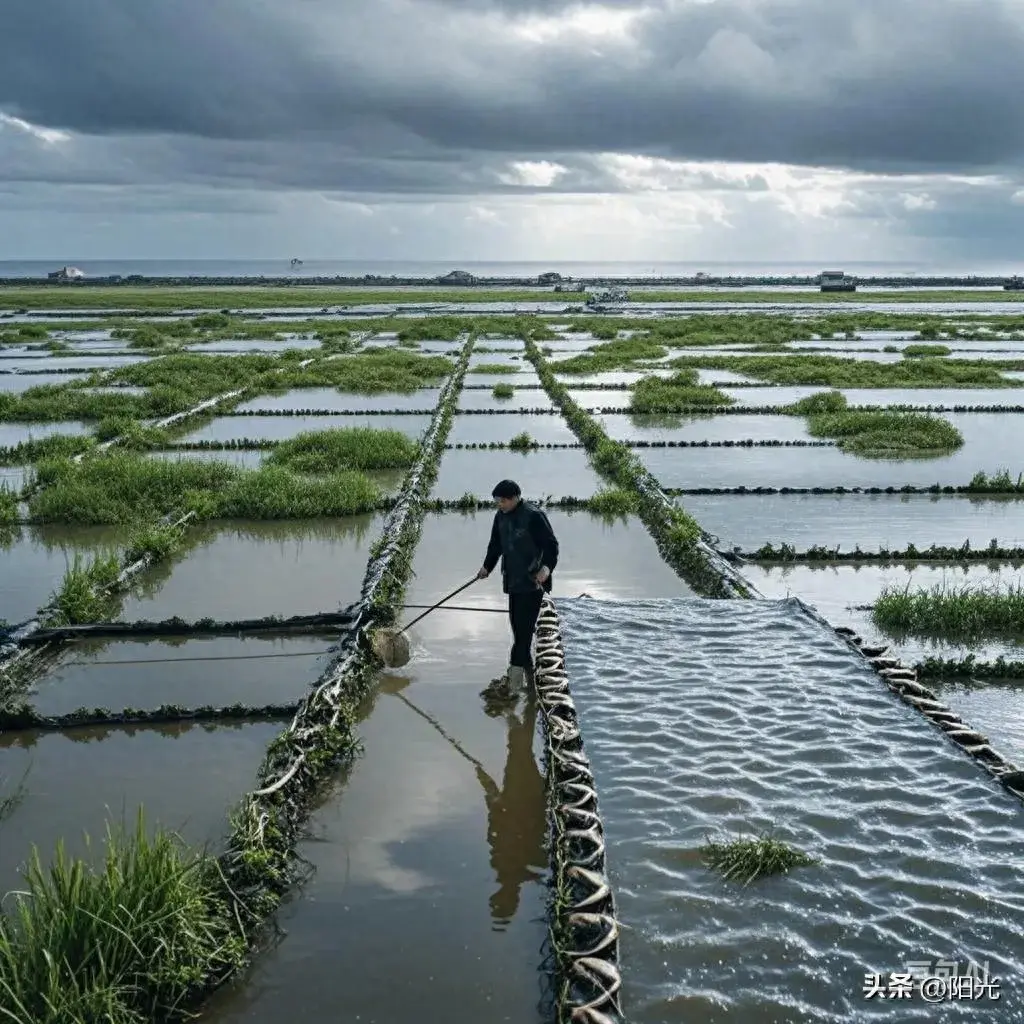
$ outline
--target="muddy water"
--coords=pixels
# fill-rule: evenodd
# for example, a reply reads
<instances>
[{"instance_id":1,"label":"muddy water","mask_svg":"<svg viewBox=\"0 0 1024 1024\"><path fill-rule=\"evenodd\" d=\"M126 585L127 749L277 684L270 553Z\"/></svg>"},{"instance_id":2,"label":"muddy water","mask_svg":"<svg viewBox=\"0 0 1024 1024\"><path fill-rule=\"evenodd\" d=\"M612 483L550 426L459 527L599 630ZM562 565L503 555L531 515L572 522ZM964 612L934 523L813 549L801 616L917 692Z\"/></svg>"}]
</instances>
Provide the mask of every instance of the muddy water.
<instances>
[{"instance_id":1,"label":"muddy water","mask_svg":"<svg viewBox=\"0 0 1024 1024\"><path fill-rule=\"evenodd\" d=\"M75 435L88 432L89 426L83 422L75 421L61 421L45 423L22 423L0 422L0 446L13 446L32 439L36 440L55 435Z\"/></svg>"},{"instance_id":2,"label":"muddy water","mask_svg":"<svg viewBox=\"0 0 1024 1024\"><path fill-rule=\"evenodd\" d=\"M501 479L509 478L518 482L527 500L543 499L547 496L589 498L602 488L601 480L590 465L585 452L581 449L559 450L542 450L520 453L508 450L488 451L449 450L444 452L432 496L444 499L456 499L467 493L488 497L494 485Z\"/></svg>"},{"instance_id":3,"label":"muddy water","mask_svg":"<svg viewBox=\"0 0 1024 1024\"><path fill-rule=\"evenodd\" d=\"M626 599L652 597L674 597L692 594L690 587L665 564L644 525L634 516L607 521L588 512L551 509L546 511L561 548L553 585L556 593L575 596L585 591L596 598ZM491 511L431 514L426 517L417 556L418 572L426 572L427 586L441 596L470 578L483 561L493 520ZM502 592L499 568L485 581L477 582L452 604L507 608L507 599ZM449 624L452 638L458 637L463 617L459 612L442 613Z\"/></svg>"},{"instance_id":4,"label":"muddy water","mask_svg":"<svg viewBox=\"0 0 1024 1024\"><path fill-rule=\"evenodd\" d=\"M626 1011L636 1024L723 1024L870 1021L1020 1021L1024 944L1019 925L1024 908L1024 868L1017 853L1024 839L1024 808L884 687L835 637L791 606L764 602L649 602L639 605L562 601L568 668L598 786L620 916L628 927L622 937ZM1003 982L1002 1001L929 1006L918 999L894 1007L862 999L864 974L901 971L905 962L938 958L985 962ZM706 869L698 852L708 834L752 832L773 826L778 836L819 859L821 863L743 888Z\"/></svg>"},{"instance_id":5,"label":"muddy water","mask_svg":"<svg viewBox=\"0 0 1024 1024\"><path fill-rule=\"evenodd\" d=\"M0 826L0 895L19 885L18 871L36 843L44 863L51 858L57 841L63 838L68 854L84 856L83 830L93 839L93 855L101 854L106 820L133 826L140 804L145 809L147 823L177 830L188 843L217 845L228 832L228 813L251 786L268 742L281 730L281 724L260 722L213 726L173 724L159 727L87 728L60 733L16 732L0 736L0 778L11 788L24 776L25 798Z\"/></svg>"},{"instance_id":6,"label":"muddy water","mask_svg":"<svg viewBox=\"0 0 1024 1024\"><path fill-rule=\"evenodd\" d=\"M716 416L710 413L700 417L653 414L600 414L595 417L614 440L675 441L717 441L749 439L762 440L812 440L804 418L781 415Z\"/></svg>"},{"instance_id":7,"label":"muddy water","mask_svg":"<svg viewBox=\"0 0 1024 1024\"><path fill-rule=\"evenodd\" d=\"M126 707L153 709L166 704L190 707L244 704L256 706L300 700L327 664L327 649L336 642L337 634L320 636L264 637L213 637L79 642L66 648L66 660L35 685L29 701L43 715L62 715L81 707L105 707L116 711ZM184 618L196 617L187 606L177 610Z\"/></svg>"},{"instance_id":8,"label":"muddy water","mask_svg":"<svg viewBox=\"0 0 1024 1024\"><path fill-rule=\"evenodd\" d=\"M308 409L325 409L341 411L360 411L370 409L429 410L436 408L440 394L440 388L423 388L407 393L388 393L368 395L343 392L333 388L310 388L291 390L284 394L263 395L238 405L239 411L266 411Z\"/></svg>"},{"instance_id":9,"label":"muddy water","mask_svg":"<svg viewBox=\"0 0 1024 1024\"><path fill-rule=\"evenodd\" d=\"M81 374L0 373L0 392L21 393L31 388L68 383L72 381L84 379L87 375Z\"/></svg>"},{"instance_id":10,"label":"muddy water","mask_svg":"<svg viewBox=\"0 0 1024 1024\"><path fill-rule=\"evenodd\" d=\"M761 448L716 450L696 449L640 449L637 454L664 487L715 487L884 487L948 485L964 487L979 470L992 475L1008 467L1016 471L1017 459L1009 460L1013 446L1008 438L1003 451L994 453L986 448L967 445L954 454L936 457L891 459L866 458L833 448Z\"/></svg>"},{"instance_id":11,"label":"muddy water","mask_svg":"<svg viewBox=\"0 0 1024 1024\"><path fill-rule=\"evenodd\" d=\"M18 623L31 619L41 606L47 603L52 593L58 586L77 553L87 562L97 555L106 555L127 541L129 531L122 527L67 527L58 525L23 529L12 545L0 548L0 620Z\"/></svg>"},{"instance_id":12,"label":"muddy water","mask_svg":"<svg viewBox=\"0 0 1024 1024\"><path fill-rule=\"evenodd\" d=\"M923 549L931 545L958 546L968 539L974 548L985 547L994 536L1003 547L1024 546L1024 499L956 496L909 495L715 495L682 497L676 500L710 532L719 536L724 547L752 551L767 543L789 543L801 549L820 544L848 551L860 545L864 551L905 549L910 542Z\"/></svg>"},{"instance_id":13,"label":"muddy water","mask_svg":"<svg viewBox=\"0 0 1024 1024\"><path fill-rule=\"evenodd\" d=\"M473 389L460 391L458 409L463 410L494 410L499 411L537 409L553 409L553 403L543 389L516 390L511 398L495 398L491 392L486 390Z\"/></svg>"},{"instance_id":14,"label":"muddy water","mask_svg":"<svg viewBox=\"0 0 1024 1024\"><path fill-rule=\"evenodd\" d=\"M203 1018L217 1024L275 1024L289 1018L386 1022L411 1019L430 1024L458 1021L538 1022L547 871L544 781L537 764L535 710L521 703L514 712L489 718L477 693L503 667L508 629L505 615L481 612L430 616L414 631L414 658L400 675L384 675L374 709L359 728L366 752L310 819L311 841L300 844L300 853L317 868L311 880L279 916L287 937L257 961L251 977L239 988L218 994ZM439 571L430 546L422 543L407 600L426 603L463 580L450 563ZM451 635L453 617L464 627Z\"/></svg>"},{"instance_id":15,"label":"muddy water","mask_svg":"<svg viewBox=\"0 0 1024 1024\"><path fill-rule=\"evenodd\" d=\"M354 414L350 416L241 416L217 418L195 432L182 436L185 441L226 441L247 438L263 440L285 440L303 432L338 429L353 427L400 430L418 441L429 427L431 415L366 415Z\"/></svg>"},{"instance_id":16,"label":"muddy water","mask_svg":"<svg viewBox=\"0 0 1024 1024\"><path fill-rule=\"evenodd\" d=\"M123 615L128 620L141 619L160 620L177 615L190 619L210 617L220 620L334 612L358 600L371 545L382 535L383 516L364 515L339 518L264 522L250 521L227 521L198 525L190 535L200 547L176 566L157 592L143 596L137 592L125 601Z\"/></svg>"}]
</instances>

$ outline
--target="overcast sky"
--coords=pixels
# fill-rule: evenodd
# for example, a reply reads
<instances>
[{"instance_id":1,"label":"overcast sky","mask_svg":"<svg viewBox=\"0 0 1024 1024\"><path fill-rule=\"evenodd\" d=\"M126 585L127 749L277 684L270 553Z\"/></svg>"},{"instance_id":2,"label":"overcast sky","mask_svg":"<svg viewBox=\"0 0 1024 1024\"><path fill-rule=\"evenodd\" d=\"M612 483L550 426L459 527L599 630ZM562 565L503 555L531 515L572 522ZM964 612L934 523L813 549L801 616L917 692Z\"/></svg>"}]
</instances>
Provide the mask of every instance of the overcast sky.
<instances>
[{"instance_id":1,"label":"overcast sky","mask_svg":"<svg viewBox=\"0 0 1024 1024\"><path fill-rule=\"evenodd\" d=\"M611 0L602 6L526 0L4 0L0 39L0 258L307 258L577 260L883 260L1024 262L1024 0Z\"/></svg>"}]
</instances>

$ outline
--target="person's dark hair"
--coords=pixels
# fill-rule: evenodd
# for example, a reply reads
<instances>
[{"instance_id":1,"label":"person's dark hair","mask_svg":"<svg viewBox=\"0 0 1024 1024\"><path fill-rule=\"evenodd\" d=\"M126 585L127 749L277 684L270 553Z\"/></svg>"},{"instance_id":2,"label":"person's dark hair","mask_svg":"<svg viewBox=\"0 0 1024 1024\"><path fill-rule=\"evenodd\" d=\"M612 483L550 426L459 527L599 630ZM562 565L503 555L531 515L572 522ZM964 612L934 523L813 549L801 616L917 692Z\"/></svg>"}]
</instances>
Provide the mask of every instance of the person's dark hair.
<instances>
[{"instance_id":1,"label":"person's dark hair","mask_svg":"<svg viewBox=\"0 0 1024 1024\"><path fill-rule=\"evenodd\" d=\"M521 496L521 490L518 484L511 480L506 479L499 482L494 488L492 492L492 497L497 498L513 498Z\"/></svg>"}]
</instances>

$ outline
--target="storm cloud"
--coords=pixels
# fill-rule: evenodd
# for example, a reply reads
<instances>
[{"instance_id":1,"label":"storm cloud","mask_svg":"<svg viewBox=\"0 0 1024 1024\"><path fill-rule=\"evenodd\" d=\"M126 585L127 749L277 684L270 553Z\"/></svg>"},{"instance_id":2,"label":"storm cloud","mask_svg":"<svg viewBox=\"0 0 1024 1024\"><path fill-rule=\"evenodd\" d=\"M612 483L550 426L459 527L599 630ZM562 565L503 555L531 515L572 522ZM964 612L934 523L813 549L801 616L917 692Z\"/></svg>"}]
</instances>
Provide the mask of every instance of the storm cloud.
<instances>
[{"instance_id":1,"label":"storm cloud","mask_svg":"<svg viewBox=\"0 0 1024 1024\"><path fill-rule=\"evenodd\" d=\"M0 32L0 180L10 186L0 197L0 218L40 188L107 187L139 190L140 201L157 189L319 193L371 204L525 202L536 196L588 197L662 194L686 220L695 207L681 196L704 196L699 220L736 233L753 203L791 217L873 218L883 230L921 239L933 229L963 234L976 214L979 231L990 232L1000 210L1016 226L1024 177L1024 4L1019 0L862 0L845 4L805 0L667 0L586 5L534 0L306 0L290 4L260 0L48 0L6 0Z\"/></svg>"}]
</instances>

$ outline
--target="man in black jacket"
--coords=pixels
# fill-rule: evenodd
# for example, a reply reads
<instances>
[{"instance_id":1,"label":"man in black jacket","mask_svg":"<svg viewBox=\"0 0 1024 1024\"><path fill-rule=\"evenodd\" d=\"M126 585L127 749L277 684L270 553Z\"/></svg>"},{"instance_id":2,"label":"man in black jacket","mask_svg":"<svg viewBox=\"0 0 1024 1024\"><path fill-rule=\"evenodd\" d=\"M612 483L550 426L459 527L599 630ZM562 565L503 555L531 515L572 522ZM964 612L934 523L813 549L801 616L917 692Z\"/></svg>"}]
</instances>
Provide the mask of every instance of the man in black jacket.
<instances>
[{"instance_id":1,"label":"man in black jacket","mask_svg":"<svg viewBox=\"0 0 1024 1024\"><path fill-rule=\"evenodd\" d=\"M506 675L494 683L508 696L516 695L523 687L528 674L532 678L532 643L543 595L552 589L551 575L558 562L559 546L546 514L538 508L522 500L520 487L513 480L503 480L496 485L492 493L498 505L484 562L477 575L480 580L488 577L501 557L502 564L503 590L509 597L509 617L514 640ZM486 693L495 693L490 687Z\"/></svg>"}]
</instances>

